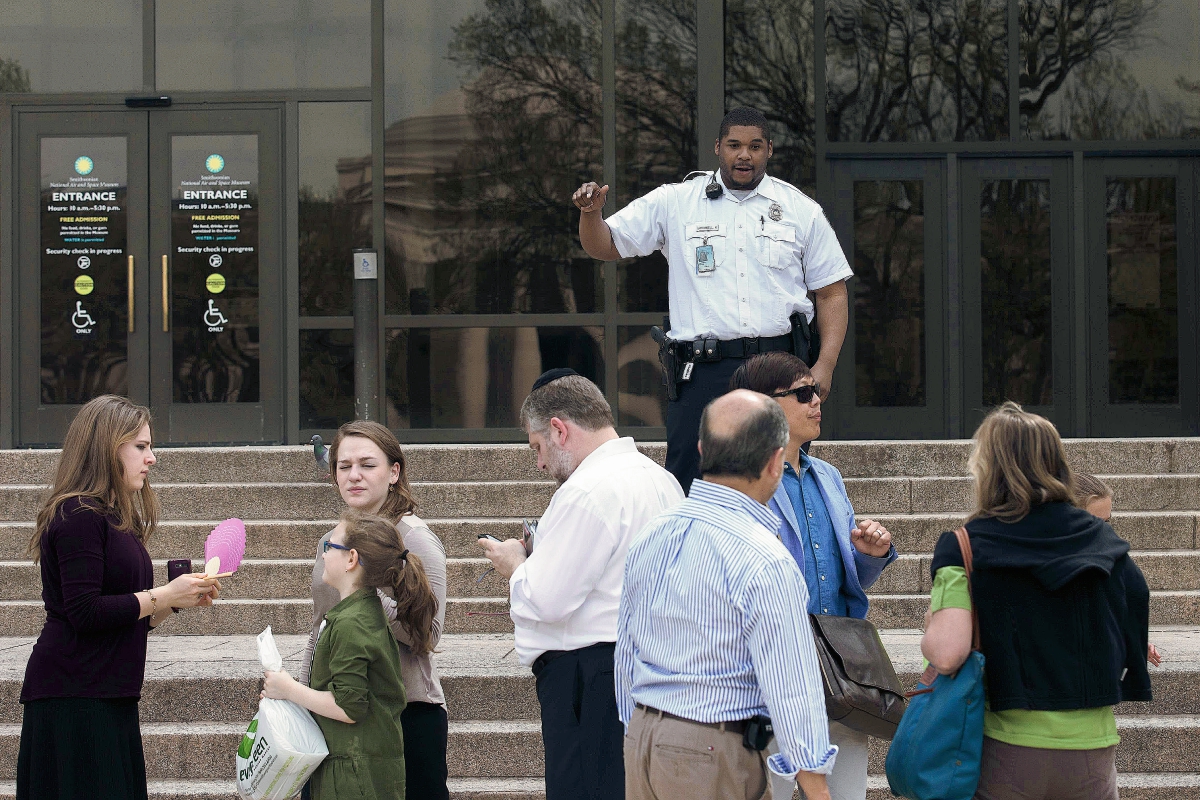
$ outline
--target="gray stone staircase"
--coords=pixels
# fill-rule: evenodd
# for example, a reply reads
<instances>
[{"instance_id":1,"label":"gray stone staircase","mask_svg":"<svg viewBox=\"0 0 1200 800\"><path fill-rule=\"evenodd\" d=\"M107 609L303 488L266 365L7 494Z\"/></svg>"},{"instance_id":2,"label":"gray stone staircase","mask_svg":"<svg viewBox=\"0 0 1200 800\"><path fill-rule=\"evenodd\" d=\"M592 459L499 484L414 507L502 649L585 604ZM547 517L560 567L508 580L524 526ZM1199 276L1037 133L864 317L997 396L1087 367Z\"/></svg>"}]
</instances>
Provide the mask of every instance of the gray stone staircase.
<instances>
[{"instance_id":1,"label":"gray stone staircase","mask_svg":"<svg viewBox=\"0 0 1200 800\"><path fill-rule=\"evenodd\" d=\"M149 549L161 574L168 558L201 558L204 538L217 521L235 515L247 521L247 557L214 608L177 614L152 635L141 713L152 797L232 800L233 751L255 709L259 670L253 637L270 623L294 672L310 625L309 578L316 542L340 512L335 490L316 473L308 447L162 449L152 476L165 513ZM555 488L537 472L532 454L523 445L406 447L419 512L443 540L450 560L446 633L436 656L450 708L449 762L456 800L533 800L544 797L538 711L530 672L516 662L507 610L507 584L493 575L475 582L487 568L475 545L477 534L516 535L522 516L539 516ZM1152 590L1152 638L1167 660L1153 670L1155 702L1118 707L1122 798L1179 800L1200 795L1200 440L1069 441L1069 454L1076 467L1104 476L1116 492L1114 526L1132 543ZM905 683L913 683L920 668L919 632L930 586L928 557L939 534L959 524L970 505L970 483L965 477L968 442L818 442L813 452L841 468L858 516L872 516L888 525L903 556L872 589L872 615ZM57 456L55 451L0 451L0 800L12 798L21 713L18 698L26 659L43 618L38 572L24 554L37 506ZM869 797L890 798L882 772L885 743L873 742ZM664 445L648 443L643 449L661 461Z\"/></svg>"}]
</instances>

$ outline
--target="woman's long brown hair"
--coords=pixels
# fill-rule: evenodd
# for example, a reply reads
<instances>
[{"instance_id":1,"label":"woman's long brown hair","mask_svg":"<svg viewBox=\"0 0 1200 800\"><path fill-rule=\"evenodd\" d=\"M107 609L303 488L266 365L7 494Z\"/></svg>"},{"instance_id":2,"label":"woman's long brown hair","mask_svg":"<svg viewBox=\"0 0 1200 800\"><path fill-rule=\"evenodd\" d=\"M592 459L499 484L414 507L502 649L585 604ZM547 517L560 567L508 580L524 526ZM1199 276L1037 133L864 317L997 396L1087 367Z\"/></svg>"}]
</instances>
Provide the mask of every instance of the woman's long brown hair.
<instances>
[{"instance_id":1,"label":"woman's long brown hair","mask_svg":"<svg viewBox=\"0 0 1200 800\"><path fill-rule=\"evenodd\" d=\"M67 430L52 487L37 517L35 529L27 550L36 564L40 560L42 538L64 502L72 498L92 499L97 510L112 517L117 528L133 533L144 545L156 528L159 510L158 500L147 478L139 492L132 492L127 488L126 477L118 453L120 446L134 440L142 427L151 424L150 410L119 396L103 395L90 401L81 408Z\"/></svg>"},{"instance_id":2,"label":"woman's long brown hair","mask_svg":"<svg viewBox=\"0 0 1200 800\"><path fill-rule=\"evenodd\" d=\"M976 432L968 464L975 481L975 511L971 518L994 517L1009 523L1018 521L1026 516L1033 506L1048 502L1075 502L1075 481L1057 430L1048 419L1023 410L1018 404L1007 401L989 413Z\"/></svg>"},{"instance_id":3,"label":"woman's long brown hair","mask_svg":"<svg viewBox=\"0 0 1200 800\"><path fill-rule=\"evenodd\" d=\"M377 513L395 523L408 514L415 512L417 504L413 496L406 472L406 462L400 444L392 432L382 424L372 421L356 420L340 426L330 447L330 468L336 485L337 456L340 445L348 436L358 436L368 439L380 448L388 462L389 469L394 464L399 464L399 478L396 484L390 484L387 496Z\"/></svg>"},{"instance_id":4,"label":"woman's long brown hair","mask_svg":"<svg viewBox=\"0 0 1200 800\"><path fill-rule=\"evenodd\" d=\"M437 599L430 586L420 558L406 549L393 521L381 516L348 512L341 517L345 528L345 546L357 551L363 574L362 587L387 589L397 603L396 614L412 641L412 651L419 655L432 651L432 622L437 609Z\"/></svg>"}]
</instances>

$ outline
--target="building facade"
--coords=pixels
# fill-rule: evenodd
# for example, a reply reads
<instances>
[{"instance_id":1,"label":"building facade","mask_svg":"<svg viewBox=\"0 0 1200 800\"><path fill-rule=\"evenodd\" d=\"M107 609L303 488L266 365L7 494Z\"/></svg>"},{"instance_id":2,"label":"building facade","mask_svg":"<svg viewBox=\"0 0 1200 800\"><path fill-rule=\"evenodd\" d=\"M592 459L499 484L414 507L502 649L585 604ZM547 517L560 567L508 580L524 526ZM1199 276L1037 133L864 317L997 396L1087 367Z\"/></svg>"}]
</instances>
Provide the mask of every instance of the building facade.
<instances>
[{"instance_id":1,"label":"building facade","mask_svg":"<svg viewBox=\"0 0 1200 800\"><path fill-rule=\"evenodd\" d=\"M1194 0L233 0L0 0L0 446L56 445L79 403L108 391L151 405L161 443L298 443L354 417L351 251L374 247L380 257L379 362L384 421L407 442L520 440L516 410L537 373L567 365L596 380L612 401L621 428L647 440L664 436L665 399L649 329L667 314L666 265L661 256L598 264L579 249L570 194L585 179L611 184L608 212L693 169L715 168L712 144L725 109L752 104L771 119L776 152L769 169L822 201L853 266L850 323L826 417L826 435L837 438L950 438L969 435L988 407L1010 398L1051 417L1067 436L1197 435L1200 426L1200 8Z\"/></svg>"}]
</instances>

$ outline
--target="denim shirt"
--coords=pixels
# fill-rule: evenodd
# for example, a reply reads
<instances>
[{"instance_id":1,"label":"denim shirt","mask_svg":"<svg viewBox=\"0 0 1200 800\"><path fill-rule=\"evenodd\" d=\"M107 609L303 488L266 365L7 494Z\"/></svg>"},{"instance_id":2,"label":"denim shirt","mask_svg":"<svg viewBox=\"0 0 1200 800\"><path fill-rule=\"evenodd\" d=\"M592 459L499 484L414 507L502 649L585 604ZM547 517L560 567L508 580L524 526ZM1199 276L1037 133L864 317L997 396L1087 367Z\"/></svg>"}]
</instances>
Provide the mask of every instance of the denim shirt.
<instances>
[{"instance_id":1,"label":"denim shirt","mask_svg":"<svg viewBox=\"0 0 1200 800\"><path fill-rule=\"evenodd\" d=\"M845 579L845 569L831 518L813 473L809 456L801 451L799 476L791 464L786 464L782 481L801 528L799 540L788 524L781 526L780 539L802 568L809 592L808 613L841 616L848 616L846 599L842 591Z\"/></svg>"}]
</instances>

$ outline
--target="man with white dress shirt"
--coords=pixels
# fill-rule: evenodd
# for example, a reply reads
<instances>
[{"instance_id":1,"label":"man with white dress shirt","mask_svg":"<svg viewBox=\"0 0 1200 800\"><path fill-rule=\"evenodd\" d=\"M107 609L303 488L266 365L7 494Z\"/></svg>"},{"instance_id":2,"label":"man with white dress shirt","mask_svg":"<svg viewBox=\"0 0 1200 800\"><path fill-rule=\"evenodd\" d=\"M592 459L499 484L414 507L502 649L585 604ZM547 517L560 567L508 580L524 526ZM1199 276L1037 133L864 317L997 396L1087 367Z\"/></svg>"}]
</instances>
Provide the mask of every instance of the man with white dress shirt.
<instances>
[{"instance_id":1,"label":"man with white dress shirt","mask_svg":"<svg viewBox=\"0 0 1200 800\"><path fill-rule=\"evenodd\" d=\"M666 468L676 476L686 492L699 473L696 446L699 417L707 403L725 391L732 374L742 360L762 352L786 350L808 362L816 381L827 395L846 332L848 309L845 280L853 274L833 231L819 205L790 184L765 174L772 147L767 118L755 109L735 108L724 117L714 149L721 169L654 189L605 219L601 213L609 187L587 182L573 194L573 204L580 209L579 237L588 255L605 262L662 251L669 264L670 331L660 350L668 392ZM819 348L809 330L815 315Z\"/></svg>"},{"instance_id":2,"label":"man with white dress shirt","mask_svg":"<svg viewBox=\"0 0 1200 800\"><path fill-rule=\"evenodd\" d=\"M625 749L627 800L694 800L765 797L769 785L776 800L789 800L797 782L809 800L830 800L826 776L834 767L838 747L830 745L821 675L807 613L808 597L803 575L776 535L780 520L766 507L783 475L784 448L789 439L788 421L777 403L763 395L740 388L714 401L704 410L699 429L703 480L697 480L688 499L647 526L629 548L618 625L615 674L620 718L627 726ZM769 750L772 729L776 746Z\"/></svg>"},{"instance_id":3,"label":"man with white dress shirt","mask_svg":"<svg viewBox=\"0 0 1200 800\"><path fill-rule=\"evenodd\" d=\"M498 573L510 577L510 614L515 626L515 649L522 664L533 666L541 712L547 800L621 800L625 789L622 749L623 728L618 717L613 676L613 654L626 553L635 534L652 519L683 500L682 490L673 476L637 450L633 439L617 437L611 409L597 385L569 369L554 369L539 377L521 408L521 423L538 458L538 466L560 484L539 522L531 554L519 539L478 541Z\"/></svg>"}]
</instances>

